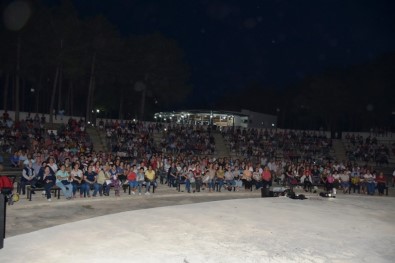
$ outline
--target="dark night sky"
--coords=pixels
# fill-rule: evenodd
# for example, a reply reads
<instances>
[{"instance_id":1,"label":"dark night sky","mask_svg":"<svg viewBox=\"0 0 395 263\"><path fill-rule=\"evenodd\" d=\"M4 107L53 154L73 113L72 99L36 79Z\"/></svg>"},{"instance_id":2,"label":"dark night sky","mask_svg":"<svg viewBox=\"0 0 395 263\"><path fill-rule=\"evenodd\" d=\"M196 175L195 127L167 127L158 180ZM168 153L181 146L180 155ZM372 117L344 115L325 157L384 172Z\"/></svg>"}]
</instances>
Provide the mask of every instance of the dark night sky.
<instances>
[{"instance_id":1,"label":"dark night sky","mask_svg":"<svg viewBox=\"0 0 395 263\"><path fill-rule=\"evenodd\" d=\"M232 1L186 0L174 1L155 0L141 0L137 1L115 0L107 1L87 0L73 2L82 16L101 14L108 18L120 31L123 35L134 34L146 34L158 31L169 37L176 39L185 52L187 61L191 68L193 92L190 101L192 105L197 107L210 105L225 92L241 89L251 82L259 82L264 87L282 88L310 74L318 73L329 67L346 67L350 65L371 60L384 53L395 50L395 1L373 0L265 0ZM205 102L205 97L213 98Z\"/></svg>"}]
</instances>

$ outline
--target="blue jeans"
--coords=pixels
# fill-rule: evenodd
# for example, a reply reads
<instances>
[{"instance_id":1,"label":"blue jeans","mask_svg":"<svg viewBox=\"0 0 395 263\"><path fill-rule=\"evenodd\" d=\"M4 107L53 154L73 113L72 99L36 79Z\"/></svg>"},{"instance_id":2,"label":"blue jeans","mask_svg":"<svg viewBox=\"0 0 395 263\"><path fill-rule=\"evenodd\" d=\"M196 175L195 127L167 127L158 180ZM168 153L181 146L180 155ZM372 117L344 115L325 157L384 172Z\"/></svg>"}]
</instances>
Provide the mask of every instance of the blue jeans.
<instances>
[{"instance_id":1,"label":"blue jeans","mask_svg":"<svg viewBox=\"0 0 395 263\"><path fill-rule=\"evenodd\" d=\"M96 196L98 191L99 191L99 184L95 183L93 184L85 183L84 186L85 186L84 189L84 195L90 196L90 189L92 188L94 189L93 196Z\"/></svg>"},{"instance_id":2,"label":"blue jeans","mask_svg":"<svg viewBox=\"0 0 395 263\"><path fill-rule=\"evenodd\" d=\"M367 185L367 191L368 195L374 195L375 191L375 183L373 182L368 182Z\"/></svg>"},{"instance_id":3,"label":"blue jeans","mask_svg":"<svg viewBox=\"0 0 395 263\"><path fill-rule=\"evenodd\" d=\"M209 179L208 184L208 188L214 190L216 189L214 189L215 187L215 180L213 179Z\"/></svg>"},{"instance_id":4,"label":"blue jeans","mask_svg":"<svg viewBox=\"0 0 395 263\"><path fill-rule=\"evenodd\" d=\"M189 188L191 188L191 184L189 179L186 179L185 182L186 189L189 193L191 189Z\"/></svg>"},{"instance_id":5,"label":"blue jeans","mask_svg":"<svg viewBox=\"0 0 395 263\"><path fill-rule=\"evenodd\" d=\"M143 187L143 182L141 181L142 182L137 182L137 184L138 192L141 193L142 185Z\"/></svg>"},{"instance_id":6,"label":"blue jeans","mask_svg":"<svg viewBox=\"0 0 395 263\"><path fill-rule=\"evenodd\" d=\"M146 192L149 192L150 191L150 187L152 184L153 188L153 193L154 191L155 186L156 188L156 182L154 181L150 182L152 181L147 181L146 184Z\"/></svg>"},{"instance_id":7,"label":"blue jeans","mask_svg":"<svg viewBox=\"0 0 395 263\"><path fill-rule=\"evenodd\" d=\"M138 185L138 182L136 181L129 181L128 183L131 189L135 189Z\"/></svg>"},{"instance_id":8,"label":"blue jeans","mask_svg":"<svg viewBox=\"0 0 395 263\"><path fill-rule=\"evenodd\" d=\"M224 184L224 180L222 179L217 179L218 189L219 193L220 192Z\"/></svg>"},{"instance_id":9,"label":"blue jeans","mask_svg":"<svg viewBox=\"0 0 395 263\"><path fill-rule=\"evenodd\" d=\"M84 188L84 184L80 184L72 182L74 183L72 183L73 189L73 195L75 196L76 193L79 188L80 191L81 196L83 194L85 189Z\"/></svg>"},{"instance_id":10,"label":"blue jeans","mask_svg":"<svg viewBox=\"0 0 395 263\"><path fill-rule=\"evenodd\" d=\"M225 180L225 184L228 186L232 186L232 187L236 186L235 180Z\"/></svg>"},{"instance_id":11,"label":"blue jeans","mask_svg":"<svg viewBox=\"0 0 395 263\"><path fill-rule=\"evenodd\" d=\"M56 182L56 186L57 186L61 189L63 193L66 198L71 198L73 195L73 185L71 183L67 184L66 185L61 182L62 181L58 181Z\"/></svg>"},{"instance_id":12,"label":"blue jeans","mask_svg":"<svg viewBox=\"0 0 395 263\"><path fill-rule=\"evenodd\" d=\"M45 183L44 187L47 199L50 199L51 197L51 189L55 184L52 182L48 183Z\"/></svg>"}]
</instances>

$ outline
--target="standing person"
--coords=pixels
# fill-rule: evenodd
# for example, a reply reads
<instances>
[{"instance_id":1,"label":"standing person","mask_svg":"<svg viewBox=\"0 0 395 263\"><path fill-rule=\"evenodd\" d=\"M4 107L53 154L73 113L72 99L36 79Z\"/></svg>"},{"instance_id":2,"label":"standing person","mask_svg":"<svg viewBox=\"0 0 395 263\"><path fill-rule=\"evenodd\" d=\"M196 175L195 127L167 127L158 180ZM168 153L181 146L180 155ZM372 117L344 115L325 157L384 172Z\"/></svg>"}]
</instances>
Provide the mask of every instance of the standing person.
<instances>
[{"instance_id":1,"label":"standing person","mask_svg":"<svg viewBox=\"0 0 395 263\"><path fill-rule=\"evenodd\" d=\"M56 179L56 178L53 172L49 166L47 164L44 169L44 173L42 179L42 183L44 186L45 192L46 198L47 196L47 201L51 202L51 188L55 185Z\"/></svg>"},{"instance_id":2,"label":"standing person","mask_svg":"<svg viewBox=\"0 0 395 263\"><path fill-rule=\"evenodd\" d=\"M67 200L69 200L72 198L73 194L73 187L71 183L71 176L69 176L69 173L64 169L66 168L64 164L61 164L60 168L56 173L56 186L58 186L62 191Z\"/></svg>"},{"instance_id":3,"label":"standing person","mask_svg":"<svg viewBox=\"0 0 395 263\"><path fill-rule=\"evenodd\" d=\"M379 194L379 196L382 196L384 194L384 190L386 186L386 179L383 173L384 172L380 172L378 176L376 178L377 187Z\"/></svg>"},{"instance_id":4,"label":"standing person","mask_svg":"<svg viewBox=\"0 0 395 263\"><path fill-rule=\"evenodd\" d=\"M94 198L96 196L98 191L99 191L99 187L97 183L97 173L93 171L93 165L89 163L87 171L84 174L84 188L85 188L84 192L84 196L91 197L90 194L90 189L93 188L94 190L93 194Z\"/></svg>"},{"instance_id":5,"label":"standing person","mask_svg":"<svg viewBox=\"0 0 395 263\"><path fill-rule=\"evenodd\" d=\"M153 188L153 193L155 190L155 183L156 185L155 178L155 172L152 168L152 165L149 165L147 171L145 172L146 186L146 193L144 194L149 195L150 193L150 187L152 184Z\"/></svg>"}]
</instances>

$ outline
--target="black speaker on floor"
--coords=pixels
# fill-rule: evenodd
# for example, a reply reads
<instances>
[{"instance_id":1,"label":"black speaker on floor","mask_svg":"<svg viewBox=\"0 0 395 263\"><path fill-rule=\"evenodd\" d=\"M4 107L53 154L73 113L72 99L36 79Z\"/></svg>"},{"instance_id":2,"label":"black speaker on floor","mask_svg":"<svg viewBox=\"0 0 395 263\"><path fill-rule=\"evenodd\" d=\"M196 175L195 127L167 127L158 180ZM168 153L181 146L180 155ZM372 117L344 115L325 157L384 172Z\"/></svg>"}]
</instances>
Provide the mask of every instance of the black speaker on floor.
<instances>
[{"instance_id":1,"label":"black speaker on floor","mask_svg":"<svg viewBox=\"0 0 395 263\"><path fill-rule=\"evenodd\" d=\"M5 231L6 217L6 198L4 194L2 193L0 193L0 248L1 250L4 246Z\"/></svg>"},{"instance_id":2,"label":"black speaker on floor","mask_svg":"<svg viewBox=\"0 0 395 263\"><path fill-rule=\"evenodd\" d=\"M261 196L262 198L266 197L270 197L270 189L268 188L262 187L261 190Z\"/></svg>"}]
</instances>

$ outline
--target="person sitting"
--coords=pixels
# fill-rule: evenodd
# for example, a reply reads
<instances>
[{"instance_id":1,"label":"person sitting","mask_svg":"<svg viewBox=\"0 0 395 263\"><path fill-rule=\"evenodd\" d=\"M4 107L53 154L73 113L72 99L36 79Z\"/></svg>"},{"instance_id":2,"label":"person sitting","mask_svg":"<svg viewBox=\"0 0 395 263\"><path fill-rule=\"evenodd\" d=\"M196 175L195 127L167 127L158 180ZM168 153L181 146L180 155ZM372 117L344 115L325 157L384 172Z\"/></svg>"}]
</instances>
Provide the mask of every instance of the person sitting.
<instances>
[{"instance_id":1,"label":"person sitting","mask_svg":"<svg viewBox=\"0 0 395 263\"><path fill-rule=\"evenodd\" d=\"M47 198L47 201L51 202L51 190L53 186L54 186L56 182L56 178L53 172L49 166L47 164L44 169L44 171L40 185L41 184L43 185L45 190L45 194Z\"/></svg>"},{"instance_id":2,"label":"person sitting","mask_svg":"<svg viewBox=\"0 0 395 263\"><path fill-rule=\"evenodd\" d=\"M27 165L26 164L22 171L22 176L20 182L20 188L22 192L23 195L25 195L26 187L24 186L29 185L34 186L36 182L36 173L35 175L34 170L32 167L33 164L31 160L30 159ZM32 193L34 193L33 191Z\"/></svg>"},{"instance_id":3,"label":"person sitting","mask_svg":"<svg viewBox=\"0 0 395 263\"><path fill-rule=\"evenodd\" d=\"M91 164L88 165L88 170L85 172L84 177L84 196L90 197L90 189L93 188L94 190L93 194L94 198L96 196L98 191L99 191L99 186L97 183L97 172L96 174L93 170L93 165Z\"/></svg>"},{"instance_id":4,"label":"person sitting","mask_svg":"<svg viewBox=\"0 0 395 263\"><path fill-rule=\"evenodd\" d=\"M167 183L169 187L173 187L174 186L176 181L177 181L177 171L176 164L174 163L172 163L168 170L167 179Z\"/></svg>"},{"instance_id":5,"label":"person sitting","mask_svg":"<svg viewBox=\"0 0 395 263\"><path fill-rule=\"evenodd\" d=\"M263 169L258 165L254 170L252 173L253 184L255 184L255 189L257 190L261 188L262 186L262 175Z\"/></svg>"},{"instance_id":6,"label":"person sitting","mask_svg":"<svg viewBox=\"0 0 395 263\"><path fill-rule=\"evenodd\" d=\"M348 171L342 171L340 174L341 188L342 186L343 192L344 194L348 192L350 187L350 172Z\"/></svg>"},{"instance_id":7,"label":"person sitting","mask_svg":"<svg viewBox=\"0 0 395 263\"><path fill-rule=\"evenodd\" d=\"M222 187L223 187L225 176L225 172L222 165L221 164L218 168L218 170L216 172L216 183L218 184L217 188L218 186L218 192L221 192Z\"/></svg>"},{"instance_id":8,"label":"person sitting","mask_svg":"<svg viewBox=\"0 0 395 263\"><path fill-rule=\"evenodd\" d=\"M111 167L111 168L109 171L110 177L110 181L107 181L106 190L106 191L105 195L109 196L111 186L114 186L115 196L120 196L120 181L118 178L117 167L114 163Z\"/></svg>"},{"instance_id":9,"label":"person sitting","mask_svg":"<svg viewBox=\"0 0 395 263\"><path fill-rule=\"evenodd\" d=\"M11 167L17 168L18 166L19 168L19 156L17 151L15 151L13 155L10 157Z\"/></svg>"},{"instance_id":10,"label":"person sitting","mask_svg":"<svg viewBox=\"0 0 395 263\"><path fill-rule=\"evenodd\" d=\"M232 187L235 187L234 172L234 168L229 168L231 169L226 170L224 175L225 179L225 184L228 189L232 189Z\"/></svg>"},{"instance_id":11,"label":"person sitting","mask_svg":"<svg viewBox=\"0 0 395 263\"><path fill-rule=\"evenodd\" d=\"M180 171L178 173L178 186L180 191L181 189L181 184L185 184L185 187L188 192L187 188L191 186L190 185L189 179L187 182L188 176L188 172L187 167L185 164Z\"/></svg>"},{"instance_id":12,"label":"person sitting","mask_svg":"<svg viewBox=\"0 0 395 263\"><path fill-rule=\"evenodd\" d=\"M245 189L246 190L250 190L252 186L252 176L253 168L246 165L244 170L243 172L242 179Z\"/></svg>"},{"instance_id":13,"label":"person sitting","mask_svg":"<svg viewBox=\"0 0 395 263\"><path fill-rule=\"evenodd\" d=\"M72 166L73 168L70 173L72 181L73 191L73 195L74 199L76 197L76 193L79 188L80 192L80 197L82 197L84 191L83 182L83 173L78 162L76 162L72 164Z\"/></svg>"},{"instance_id":14,"label":"person sitting","mask_svg":"<svg viewBox=\"0 0 395 263\"><path fill-rule=\"evenodd\" d=\"M156 186L155 177L155 171L153 170L151 165L149 165L147 171L145 173L146 189L146 193L144 194L149 195L150 193L150 187L152 184L153 188L153 193L154 191Z\"/></svg>"},{"instance_id":15,"label":"person sitting","mask_svg":"<svg viewBox=\"0 0 395 263\"><path fill-rule=\"evenodd\" d=\"M371 173L369 169L367 169L365 175L364 174L364 179L366 184L367 192L368 195L374 195L375 189L375 176Z\"/></svg>"},{"instance_id":16,"label":"person sitting","mask_svg":"<svg viewBox=\"0 0 395 263\"><path fill-rule=\"evenodd\" d=\"M272 178L272 176L268 166L265 166L265 167L262 173L262 188L264 189L270 187L271 182Z\"/></svg>"},{"instance_id":17,"label":"person sitting","mask_svg":"<svg viewBox=\"0 0 395 263\"><path fill-rule=\"evenodd\" d=\"M376 178L377 187L379 195L380 196L382 196L384 193L384 191L386 187L386 179L383 173L384 172L380 172L378 176Z\"/></svg>"},{"instance_id":18,"label":"person sitting","mask_svg":"<svg viewBox=\"0 0 395 263\"><path fill-rule=\"evenodd\" d=\"M141 195L141 189L144 183L145 179L144 167L140 167L140 168L136 174L137 188L138 186L139 195Z\"/></svg>"},{"instance_id":19,"label":"person sitting","mask_svg":"<svg viewBox=\"0 0 395 263\"><path fill-rule=\"evenodd\" d=\"M187 174L186 184L186 188L189 194L191 191L191 187L194 194L195 193L196 183L195 176L192 170L193 169L189 169L189 170Z\"/></svg>"},{"instance_id":20,"label":"person sitting","mask_svg":"<svg viewBox=\"0 0 395 263\"><path fill-rule=\"evenodd\" d=\"M72 198L73 194L73 188L71 176L69 174L65 169L65 164L61 164L60 167L60 168L56 173L56 186L58 186L62 191L67 200L69 200Z\"/></svg>"},{"instance_id":21,"label":"person sitting","mask_svg":"<svg viewBox=\"0 0 395 263\"><path fill-rule=\"evenodd\" d=\"M109 174L110 167L108 163L106 163L102 169L99 169L97 177L97 183L99 186L99 195L102 196L105 192L105 186L107 182L110 182L110 172Z\"/></svg>"},{"instance_id":22,"label":"person sitting","mask_svg":"<svg viewBox=\"0 0 395 263\"><path fill-rule=\"evenodd\" d=\"M303 181L303 190L304 188L305 192L307 192L312 190L313 184L312 185L313 181L312 176L310 173L306 173L301 177L301 181Z\"/></svg>"},{"instance_id":23,"label":"person sitting","mask_svg":"<svg viewBox=\"0 0 395 263\"><path fill-rule=\"evenodd\" d=\"M134 195L138 184L137 179L137 177L136 170L137 172L136 165L132 165L132 166L128 172L127 175L127 179L129 186L131 189L131 193Z\"/></svg>"}]
</instances>

